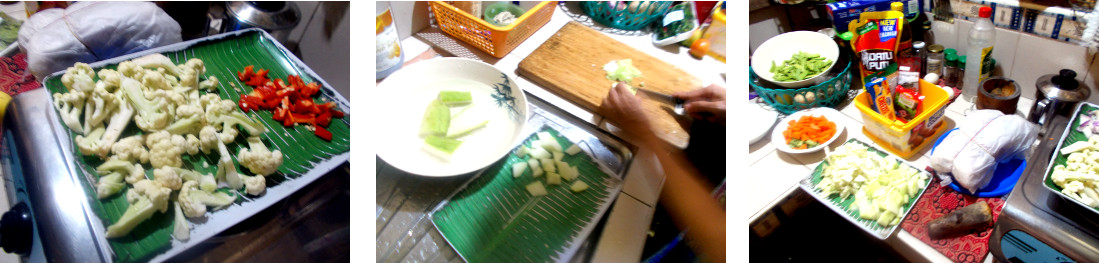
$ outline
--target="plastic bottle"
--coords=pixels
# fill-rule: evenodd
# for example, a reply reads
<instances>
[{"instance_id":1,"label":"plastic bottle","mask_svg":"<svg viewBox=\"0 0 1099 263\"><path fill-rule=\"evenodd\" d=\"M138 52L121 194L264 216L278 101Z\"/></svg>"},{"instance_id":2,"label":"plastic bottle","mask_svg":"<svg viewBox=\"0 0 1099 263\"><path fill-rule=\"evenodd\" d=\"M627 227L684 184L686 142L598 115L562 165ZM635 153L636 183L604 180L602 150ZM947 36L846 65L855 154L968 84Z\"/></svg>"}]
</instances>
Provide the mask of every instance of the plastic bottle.
<instances>
[{"instance_id":1,"label":"plastic bottle","mask_svg":"<svg viewBox=\"0 0 1099 263\"><path fill-rule=\"evenodd\" d=\"M399 69L403 63L404 53L400 45L400 41L395 24L392 17L392 13L388 2L379 1L376 5L377 9L376 20L376 80L380 80Z\"/></svg>"},{"instance_id":2,"label":"plastic bottle","mask_svg":"<svg viewBox=\"0 0 1099 263\"><path fill-rule=\"evenodd\" d=\"M980 17L970 30L967 39L967 55L966 74L963 81L963 96L969 101L974 101L976 96L978 87L983 79L987 78L991 70L991 56L993 48L993 43L995 39L995 27L990 18L993 10L989 7L981 7L978 12Z\"/></svg>"}]
</instances>

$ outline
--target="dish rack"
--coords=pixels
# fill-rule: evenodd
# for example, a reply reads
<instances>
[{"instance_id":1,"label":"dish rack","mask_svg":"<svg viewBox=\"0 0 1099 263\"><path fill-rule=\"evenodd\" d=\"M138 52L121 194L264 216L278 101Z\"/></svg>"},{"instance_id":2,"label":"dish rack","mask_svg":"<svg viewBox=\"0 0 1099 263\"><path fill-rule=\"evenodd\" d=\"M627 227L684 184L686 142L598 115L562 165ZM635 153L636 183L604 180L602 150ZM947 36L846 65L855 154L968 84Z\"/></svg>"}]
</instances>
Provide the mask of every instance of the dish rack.
<instances>
[{"instance_id":1,"label":"dish rack","mask_svg":"<svg viewBox=\"0 0 1099 263\"><path fill-rule=\"evenodd\" d=\"M502 58L523 42L550 20L556 6L556 1L543 1L519 17L512 23L504 27L495 26L480 18L480 14L472 15L453 6L443 1L430 1L429 5L441 30L446 33L483 51L496 58Z\"/></svg>"},{"instance_id":2,"label":"dish rack","mask_svg":"<svg viewBox=\"0 0 1099 263\"><path fill-rule=\"evenodd\" d=\"M831 74L835 74L823 83L803 88L785 88L774 85L756 75L753 70L749 68L749 83L753 90L768 104L784 114L791 114L800 110L817 107L827 107L834 108L847 100L850 87L855 74L852 65L856 62L851 60L849 52L841 52L841 57L836 63L842 63L843 67L833 67ZM836 72L838 68L843 68Z\"/></svg>"}]
</instances>

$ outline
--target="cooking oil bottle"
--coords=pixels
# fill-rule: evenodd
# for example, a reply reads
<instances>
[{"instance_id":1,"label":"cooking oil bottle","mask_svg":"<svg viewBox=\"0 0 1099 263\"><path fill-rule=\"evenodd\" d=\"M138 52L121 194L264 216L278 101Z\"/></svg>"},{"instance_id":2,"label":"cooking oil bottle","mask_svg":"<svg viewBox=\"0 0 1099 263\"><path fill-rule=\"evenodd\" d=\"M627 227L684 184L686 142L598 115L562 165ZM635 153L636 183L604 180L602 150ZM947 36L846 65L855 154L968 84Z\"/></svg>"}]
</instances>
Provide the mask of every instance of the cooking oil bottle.
<instances>
[{"instance_id":1,"label":"cooking oil bottle","mask_svg":"<svg viewBox=\"0 0 1099 263\"><path fill-rule=\"evenodd\" d=\"M376 28L376 80L380 80L392 73L400 68L403 62L403 53L401 49L400 41L390 8L389 2L377 1Z\"/></svg>"},{"instance_id":2,"label":"cooking oil bottle","mask_svg":"<svg viewBox=\"0 0 1099 263\"><path fill-rule=\"evenodd\" d=\"M964 78L962 82L963 86L963 95L965 99L971 102L975 101L976 94L981 82L988 77L992 69L991 64L993 45L995 38L995 27L990 18L993 10L989 7L981 7L978 12L979 18L969 32L967 39L966 66Z\"/></svg>"}]
</instances>

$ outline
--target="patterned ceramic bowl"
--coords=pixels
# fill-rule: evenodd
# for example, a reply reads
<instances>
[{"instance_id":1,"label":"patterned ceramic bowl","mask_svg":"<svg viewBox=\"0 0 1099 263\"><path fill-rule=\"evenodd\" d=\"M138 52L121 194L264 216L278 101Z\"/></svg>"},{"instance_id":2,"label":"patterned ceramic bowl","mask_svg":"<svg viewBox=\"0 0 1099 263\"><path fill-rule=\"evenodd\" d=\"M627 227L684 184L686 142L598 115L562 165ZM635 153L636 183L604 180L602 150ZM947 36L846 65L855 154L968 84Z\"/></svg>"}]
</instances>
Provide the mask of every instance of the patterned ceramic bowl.
<instances>
[{"instance_id":1,"label":"patterned ceramic bowl","mask_svg":"<svg viewBox=\"0 0 1099 263\"><path fill-rule=\"evenodd\" d=\"M512 78L493 66L479 61L463 58L438 58L415 63L392 74L375 88L378 96L374 98L377 114L375 145L378 157L393 166L410 173L428 176L449 176L466 174L488 166L507 154L522 141L521 137L528 115L528 107L525 94ZM467 106L449 107L454 125L488 122L484 126L464 136L455 139L462 142L453 153L445 157L427 150L424 137L420 136L420 128L428 105L444 90L471 92L473 103Z\"/></svg>"}]
</instances>

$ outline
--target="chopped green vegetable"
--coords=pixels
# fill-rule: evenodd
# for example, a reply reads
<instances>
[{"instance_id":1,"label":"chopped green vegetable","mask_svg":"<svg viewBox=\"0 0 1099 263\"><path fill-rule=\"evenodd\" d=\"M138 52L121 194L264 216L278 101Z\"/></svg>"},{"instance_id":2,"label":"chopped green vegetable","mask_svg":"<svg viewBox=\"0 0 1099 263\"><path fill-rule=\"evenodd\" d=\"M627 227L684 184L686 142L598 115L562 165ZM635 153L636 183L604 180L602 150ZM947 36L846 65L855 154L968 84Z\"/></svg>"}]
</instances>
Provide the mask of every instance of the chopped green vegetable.
<instances>
[{"instance_id":1,"label":"chopped green vegetable","mask_svg":"<svg viewBox=\"0 0 1099 263\"><path fill-rule=\"evenodd\" d=\"M776 65L775 61L771 61L771 67L769 71L774 74L773 79L776 81L801 81L817 75L821 73L831 65L832 61L817 54L808 53L800 51L784 62L780 65Z\"/></svg>"},{"instance_id":2,"label":"chopped green vegetable","mask_svg":"<svg viewBox=\"0 0 1099 263\"><path fill-rule=\"evenodd\" d=\"M527 169L528 163L524 162L520 162L512 165L513 174L513 178L517 178L522 175L523 172Z\"/></svg>"},{"instance_id":3,"label":"chopped green vegetable","mask_svg":"<svg viewBox=\"0 0 1099 263\"><path fill-rule=\"evenodd\" d=\"M586 190L590 187L587 184L582 181L577 181L571 185L570 188L574 193L578 193Z\"/></svg>"},{"instance_id":4,"label":"chopped green vegetable","mask_svg":"<svg viewBox=\"0 0 1099 263\"><path fill-rule=\"evenodd\" d=\"M527 191L533 196L544 196L548 194L548 193L541 181L536 181L532 183L531 183L526 186Z\"/></svg>"},{"instance_id":5,"label":"chopped green vegetable","mask_svg":"<svg viewBox=\"0 0 1099 263\"><path fill-rule=\"evenodd\" d=\"M449 160L451 156L454 152L463 142L461 141L439 136L428 136L424 141L424 150L445 160Z\"/></svg>"},{"instance_id":6,"label":"chopped green vegetable","mask_svg":"<svg viewBox=\"0 0 1099 263\"><path fill-rule=\"evenodd\" d=\"M546 183L550 185L560 185L562 181L561 179L562 179L561 175L558 174L553 172L550 172L546 174L547 178L546 179Z\"/></svg>"},{"instance_id":7,"label":"chopped green vegetable","mask_svg":"<svg viewBox=\"0 0 1099 263\"><path fill-rule=\"evenodd\" d=\"M437 99L443 104L451 107L467 105L472 103L472 97L470 92L456 91L440 91Z\"/></svg>"},{"instance_id":8,"label":"chopped green vegetable","mask_svg":"<svg viewBox=\"0 0 1099 263\"><path fill-rule=\"evenodd\" d=\"M607 74L607 79L615 82L620 81L626 82L628 84L635 78L642 76L642 72L632 65L632 59L623 59L621 60L611 61L603 67Z\"/></svg>"},{"instance_id":9,"label":"chopped green vegetable","mask_svg":"<svg viewBox=\"0 0 1099 263\"><path fill-rule=\"evenodd\" d=\"M420 131L420 137L435 136L446 136L450 123L450 115L449 108L437 100L433 100L428 106L423 118Z\"/></svg>"},{"instance_id":10,"label":"chopped green vegetable","mask_svg":"<svg viewBox=\"0 0 1099 263\"><path fill-rule=\"evenodd\" d=\"M569 155L575 155L575 154L580 152L581 150L578 146L577 144L574 144L567 149L564 151Z\"/></svg>"}]
</instances>

